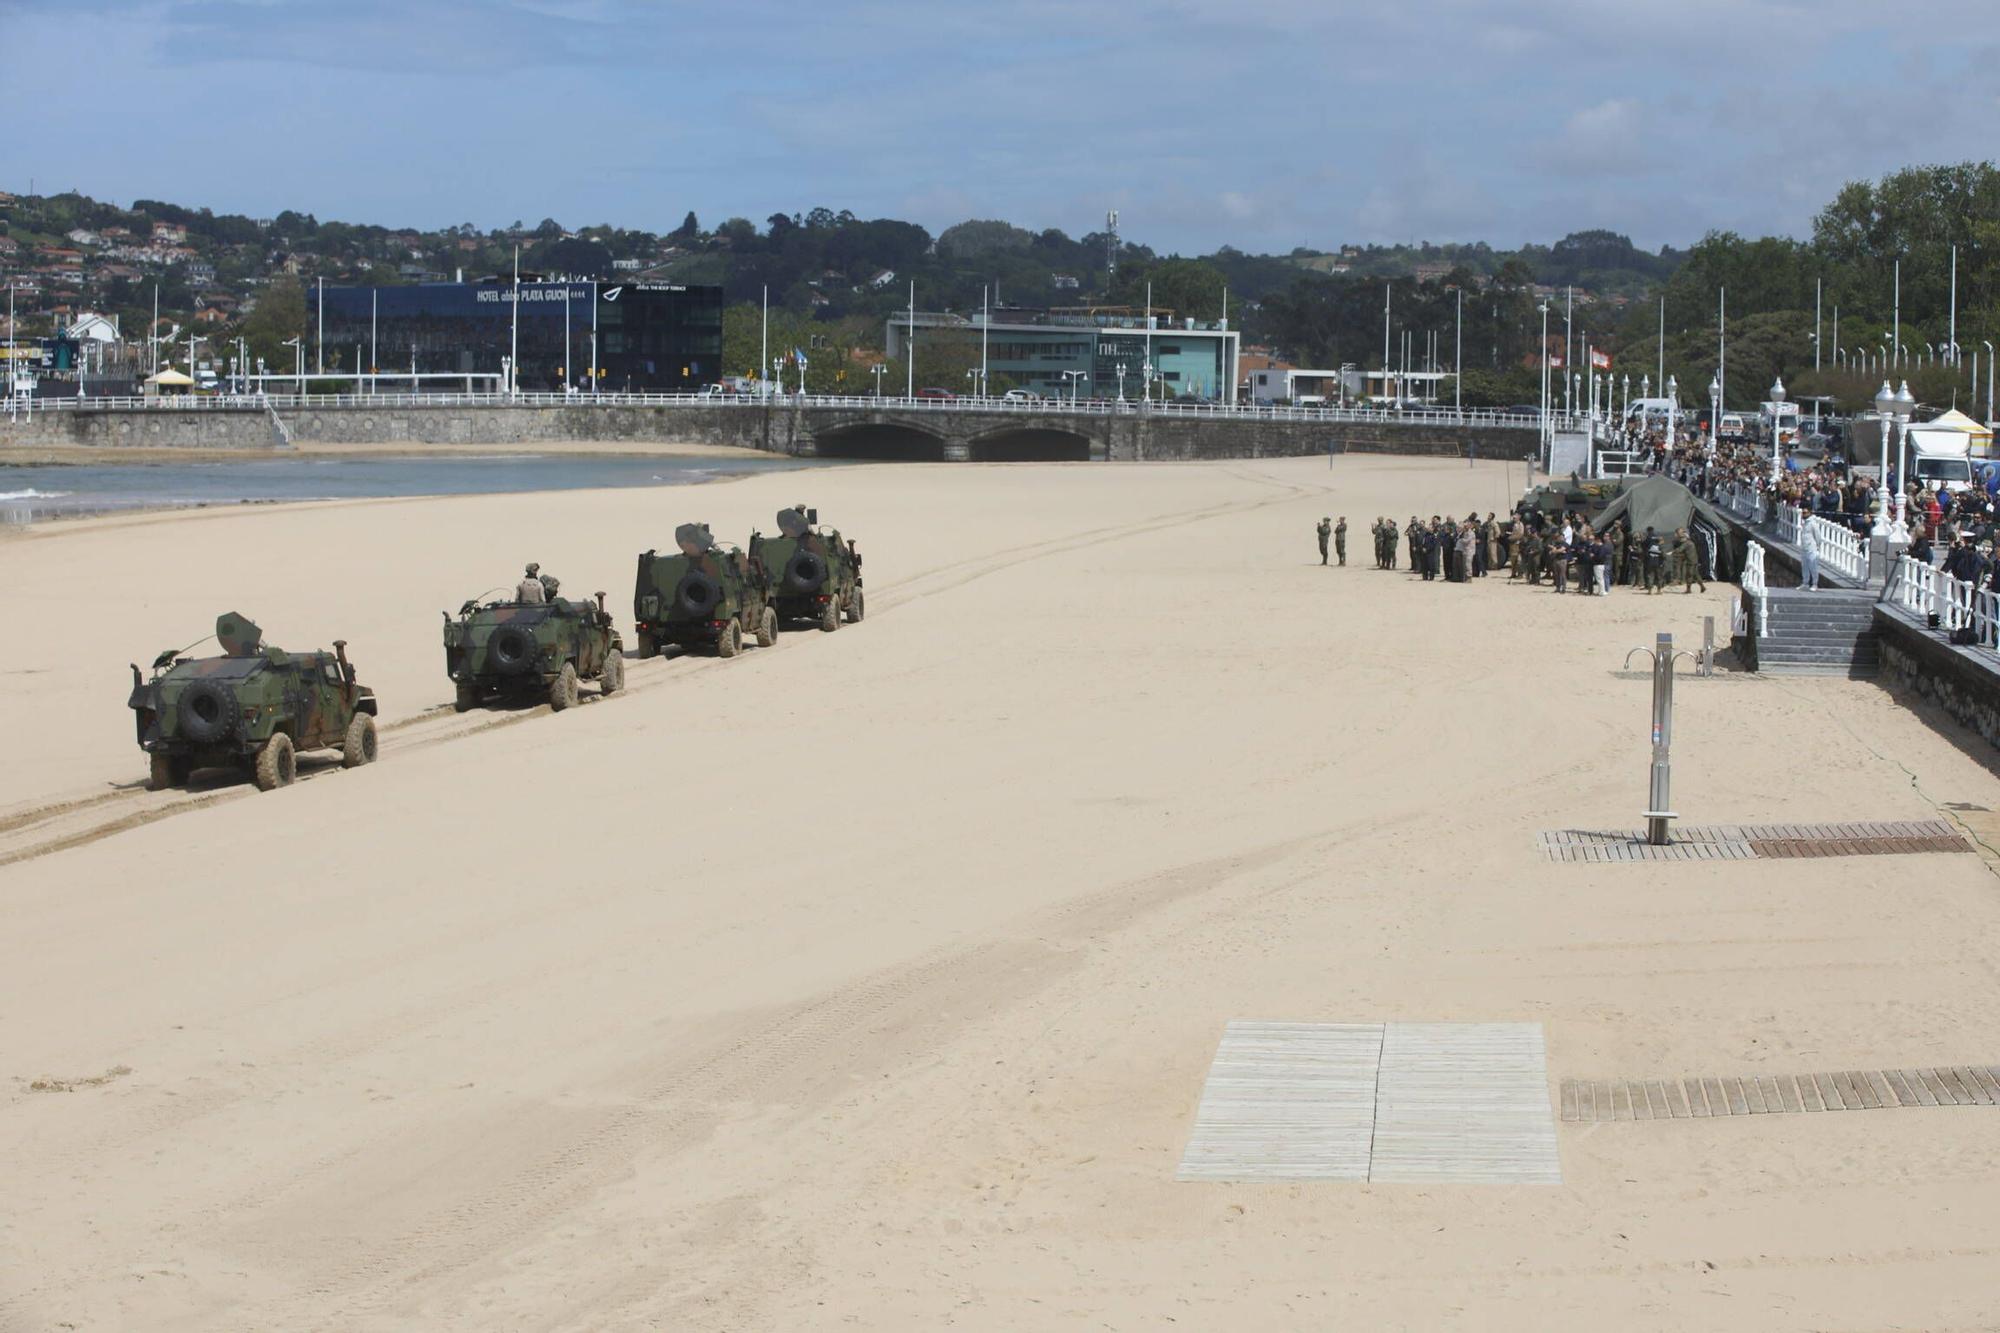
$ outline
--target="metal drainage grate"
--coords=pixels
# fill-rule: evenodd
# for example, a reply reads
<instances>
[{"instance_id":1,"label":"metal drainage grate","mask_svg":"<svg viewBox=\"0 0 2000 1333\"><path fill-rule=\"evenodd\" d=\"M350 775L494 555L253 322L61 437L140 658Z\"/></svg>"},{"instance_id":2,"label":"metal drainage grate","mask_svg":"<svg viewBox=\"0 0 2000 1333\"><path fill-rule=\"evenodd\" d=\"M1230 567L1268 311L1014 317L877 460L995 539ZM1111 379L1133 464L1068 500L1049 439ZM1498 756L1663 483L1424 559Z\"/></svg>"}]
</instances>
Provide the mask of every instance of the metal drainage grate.
<instances>
[{"instance_id":1,"label":"metal drainage grate","mask_svg":"<svg viewBox=\"0 0 2000 1333\"><path fill-rule=\"evenodd\" d=\"M1545 830L1538 835L1538 847L1549 860L1563 862L1594 862L1770 859L1943 852L1972 852L1972 847L1950 822L1942 820L1916 821L1866 821L1849 823L1694 826L1673 829L1668 845L1654 846L1639 831Z\"/></svg>"},{"instance_id":2,"label":"metal drainage grate","mask_svg":"<svg viewBox=\"0 0 2000 1333\"><path fill-rule=\"evenodd\" d=\"M1561 1120L1569 1123L1718 1117L1736 1115L1946 1106L2000 1106L2000 1066L1944 1067L1769 1076L1651 1080L1563 1080L1560 1087Z\"/></svg>"}]
</instances>

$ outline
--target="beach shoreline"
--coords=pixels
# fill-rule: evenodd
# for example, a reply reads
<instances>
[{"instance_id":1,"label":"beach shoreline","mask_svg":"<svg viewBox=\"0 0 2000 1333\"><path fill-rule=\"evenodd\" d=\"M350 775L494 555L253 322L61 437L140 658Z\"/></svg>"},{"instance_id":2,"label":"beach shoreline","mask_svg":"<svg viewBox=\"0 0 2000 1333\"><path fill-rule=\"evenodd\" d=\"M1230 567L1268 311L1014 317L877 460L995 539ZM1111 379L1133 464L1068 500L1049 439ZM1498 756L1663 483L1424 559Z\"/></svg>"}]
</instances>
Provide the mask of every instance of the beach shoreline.
<instances>
[{"instance_id":1,"label":"beach shoreline","mask_svg":"<svg viewBox=\"0 0 2000 1333\"><path fill-rule=\"evenodd\" d=\"M301 458L366 458L403 457L428 459L532 456L706 458L782 457L734 447L685 442L590 440L510 444L446 445L401 442L379 443L329 442L300 443L289 449L221 449L168 447L54 446L0 443L0 467L56 467L104 465L173 467L180 464L272 461Z\"/></svg>"}]
</instances>

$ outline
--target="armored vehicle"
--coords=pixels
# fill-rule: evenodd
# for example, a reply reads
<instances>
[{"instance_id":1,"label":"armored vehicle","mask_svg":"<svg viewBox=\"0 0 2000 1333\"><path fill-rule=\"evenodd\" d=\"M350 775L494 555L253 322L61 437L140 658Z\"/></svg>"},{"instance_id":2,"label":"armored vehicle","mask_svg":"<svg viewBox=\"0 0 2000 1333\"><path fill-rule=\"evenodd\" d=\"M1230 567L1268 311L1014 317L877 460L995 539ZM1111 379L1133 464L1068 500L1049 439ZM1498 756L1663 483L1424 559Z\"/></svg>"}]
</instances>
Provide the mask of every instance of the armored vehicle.
<instances>
[{"instance_id":1,"label":"armored vehicle","mask_svg":"<svg viewBox=\"0 0 2000 1333\"><path fill-rule=\"evenodd\" d=\"M865 612L860 552L836 530L819 530L816 510L800 506L779 511L776 518L781 535L767 538L753 531L749 548L750 560L767 571L772 585L772 602L781 620L816 622L822 631L836 631L844 619L849 623L860 622Z\"/></svg>"},{"instance_id":2,"label":"armored vehicle","mask_svg":"<svg viewBox=\"0 0 2000 1333\"><path fill-rule=\"evenodd\" d=\"M599 592L595 604L559 597L540 602L523 602L516 599L482 603L476 598L463 603L456 619L444 612L443 638L447 673L456 685L455 708L462 712L478 706L490 696L515 697L542 695L557 712L577 704L579 681L597 681L601 696L616 693L623 685L623 645Z\"/></svg>"},{"instance_id":3,"label":"armored vehicle","mask_svg":"<svg viewBox=\"0 0 2000 1333\"><path fill-rule=\"evenodd\" d=\"M373 690L358 684L341 639L330 652L290 653L263 643L261 629L240 614L227 613L217 618L215 636L225 655L192 659L182 650L165 650L153 661L151 680L132 664L134 686L128 704L135 712L138 743L150 756L150 790L185 783L195 769L222 766L248 768L258 788L267 791L293 782L298 752L337 747L347 768L374 762L377 756L376 701Z\"/></svg>"},{"instance_id":4,"label":"armored vehicle","mask_svg":"<svg viewBox=\"0 0 2000 1333\"><path fill-rule=\"evenodd\" d=\"M676 529L677 554L662 555L651 549L638 557L634 610L639 657L652 658L667 644L713 646L719 657L735 657L741 650L745 633L753 634L759 646L771 646L778 633L777 615L769 602L769 580L766 570L739 550L718 548L706 524L688 523Z\"/></svg>"}]
</instances>

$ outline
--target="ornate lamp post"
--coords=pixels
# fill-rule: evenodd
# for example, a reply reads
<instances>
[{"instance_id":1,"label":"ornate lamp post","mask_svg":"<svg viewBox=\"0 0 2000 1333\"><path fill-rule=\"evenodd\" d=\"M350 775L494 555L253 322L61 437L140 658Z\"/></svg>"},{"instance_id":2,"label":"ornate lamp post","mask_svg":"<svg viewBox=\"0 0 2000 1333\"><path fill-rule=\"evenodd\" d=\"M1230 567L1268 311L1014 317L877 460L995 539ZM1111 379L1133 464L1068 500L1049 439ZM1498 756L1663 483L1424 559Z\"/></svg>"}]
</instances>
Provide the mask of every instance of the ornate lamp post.
<instances>
[{"instance_id":1,"label":"ornate lamp post","mask_svg":"<svg viewBox=\"0 0 2000 1333\"><path fill-rule=\"evenodd\" d=\"M1894 430L1895 394L1890 384L1885 379L1874 399L1874 405L1881 423L1882 470L1885 486L1878 504L1875 522L1871 530L1871 537L1890 541L1895 518L1893 501L1886 487Z\"/></svg>"},{"instance_id":2,"label":"ornate lamp post","mask_svg":"<svg viewBox=\"0 0 2000 1333\"><path fill-rule=\"evenodd\" d=\"M1667 399L1666 429L1665 444L1670 456L1676 442L1677 383L1676 377L1670 374L1667 379L1665 387L1665 395Z\"/></svg>"},{"instance_id":3,"label":"ornate lamp post","mask_svg":"<svg viewBox=\"0 0 2000 1333\"><path fill-rule=\"evenodd\" d=\"M1718 373L1711 380L1709 390L1711 401L1711 415L1706 452L1709 458L1713 458L1716 451L1720 425L1722 389Z\"/></svg>"},{"instance_id":4,"label":"ornate lamp post","mask_svg":"<svg viewBox=\"0 0 2000 1333\"><path fill-rule=\"evenodd\" d=\"M1907 543L1909 539L1907 516L1909 488L1906 474L1907 430L1914 411L1915 401L1906 380L1901 383L1894 400L1894 415L1896 426L1898 469L1897 474L1896 520L1891 539Z\"/></svg>"},{"instance_id":5,"label":"ornate lamp post","mask_svg":"<svg viewBox=\"0 0 2000 1333\"><path fill-rule=\"evenodd\" d=\"M1774 493L1780 479L1782 471L1782 442L1778 416L1774 413L1771 428L1771 442L1773 458L1772 479ZM1782 405L1786 400L1786 390L1781 378L1776 378L1770 391L1773 406Z\"/></svg>"}]
</instances>

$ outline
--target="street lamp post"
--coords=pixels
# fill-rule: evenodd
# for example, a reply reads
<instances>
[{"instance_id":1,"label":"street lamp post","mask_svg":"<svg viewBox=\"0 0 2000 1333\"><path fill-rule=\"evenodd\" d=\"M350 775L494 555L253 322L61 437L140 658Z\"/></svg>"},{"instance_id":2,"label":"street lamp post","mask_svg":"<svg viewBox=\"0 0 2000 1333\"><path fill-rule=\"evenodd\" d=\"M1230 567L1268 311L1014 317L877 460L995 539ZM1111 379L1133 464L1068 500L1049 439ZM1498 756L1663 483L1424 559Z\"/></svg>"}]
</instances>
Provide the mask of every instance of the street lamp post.
<instances>
[{"instance_id":1,"label":"street lamp post","mask_svg":"<svg viewBox=\"0 0 2000 1333\"><path fill-rule=\"evenodd\" d=\"M1545 300L1539 304L1538 310L1542 317L1540 357L1541 364L1540 387L1541 391L1540 414L1540 434L1544 451L1549 447L1550 439L1549 396L1548 304Z\"/></svg>"},{"instance_id":2,"label":"street lamp post","mask_svg":"<svg viewBox=\"0 0 2000 1333\"><path fill-rule=\"evenodd\" d=\"M1665 439L1669 456L1674 448L1676 437L1677 387L1676 378L1670 374L1666 382L1665 391L1667 402L1666 435Z\"/></svg>"},{"instance_id":3,"label":"street lamp post","mask_svg":"<svg viewBox=\"0 0 2000 1333\"><path fill-rule=\"evenodd\" d=\"M1721 387L1719 375L1712 377L1709 389L1711 401L1711 412L1706 453L1710 460L1714 458L1718 438L1721 409Z\"/></svg>"},{"instance_id":4,"label":"street lamp post","mask_svg":"<svg viewBox=\"0 0 2000 1333\"><path fill-rule=\"evenodd\" d=\"M1771 442L1773 458L1772 477L1774 492L1780 479L1782 464L1782 439L1778 415L1774 412L1771 429ZM1776 378L1770 391L1770 400L1774 407L1781 406L1786 400L1786 390L1781 378Z\"/></svg>"},{"instance_id":5,"label":"street lamp post","mask_svg":"<svg viewBox=\"0 0 2000 1333\"><path fill-rule=\"evenodd\" d=\"M303 396L303 339L301 335L285 341L283 345L292 347L295 351L295 376L297 381L299 394Z\"/></svg>"},{"instance_id":6,"label":"street lamp post","mask_svg":"<svg viewBox=\"0 0 2000 1333\"><path fill-rule=\"evenodd\" d=\"M1909 489L1907 475L1907 430L1916 405L1906 380L1903 380L1895 397L1895 410L1898 466L1897 473L1896 520L1892 533L1892 540L1907 543L1909 539L1907 516Z\"/></svg>"},{"instance_id":7,"label":"street lamp post","mask_svg":"<svg viewBox=\"0 0 2000 1333\"><path fill-rule=\"evenodd\" d=\"M1995 362L1995 348L1993 342L1982 339L1982 345L1986 348L1988 368L1987 379L1987 397L1986 420L1990 427L1994 422L1994 389L1995 371L2000 368L2000 363Z\"/></svg>"},{"instance_id":8,"label":"street lamp post","mask_svg":"<svg viewBox=\"0 0 2000 1333\"><path fill-rule=\"evenodd\" d=\"M875 397L879 400L882 395L882 378L887 368L885 363L879 363L870 368L875 382Z\"/></svg>"},{"instance_id":9,"label":"street lamp post","mask_svg":"<svg viewBox=\"0 0 2000 1333\"><path fill-rule=\"evenodd\" d=\"M1117 400L1121 405L1124 401L1123 392L1123 381L1127 371L1126 362L1120 361L1115 364L1115 369L1117 380Z\"/></svg>"}]
</instances>

